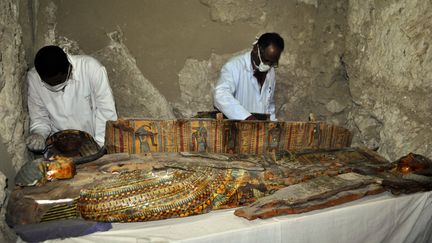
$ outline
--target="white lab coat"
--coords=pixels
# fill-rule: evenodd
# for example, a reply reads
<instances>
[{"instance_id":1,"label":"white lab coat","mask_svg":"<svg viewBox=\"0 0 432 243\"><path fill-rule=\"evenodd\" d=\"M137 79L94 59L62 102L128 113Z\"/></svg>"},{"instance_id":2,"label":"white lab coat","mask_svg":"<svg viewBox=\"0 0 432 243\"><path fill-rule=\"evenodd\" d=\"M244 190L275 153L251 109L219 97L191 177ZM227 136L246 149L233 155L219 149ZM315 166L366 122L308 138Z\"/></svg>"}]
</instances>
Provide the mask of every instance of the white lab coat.
<instances>
[{"instance_id":1,"label":"white lab coat","mask_svg":"<svg viewBox=\"0 0 432 243\"><path fill-rule=\"evenodd\" d=\"M274 68L271 68L266 75L266 79L261 90L257 80L253 75L254 73L251 60L251 52L248 52L232 58L223 66L217 85L214 90L214 106L230 119L243 120L245 119L253 113L263 113L270 114L270 118L272 121L276 120L275 113L274 90L275 92L275 75Z\"/></svg>"},{"instance_id":2,"label":"white lab coat","mask_svg":"<svg viewBox=\"0 0 432 243\"><path fill-rule=\"evenodd\" d=\"M107 120L117 120L114 99L105 68L95 59L89 56L74 56L68 55L68 59L72 66L72 72L69 82L63 91L56 92L52 92L45 88L35 68L33 68L29 71L27 76L28 88L28 104L30 119L30 132L40 134L46 138L51 134L61 130L70 129L76 129L85 131L92 135L97 143L102 146L105 138L105 125Z\"/></svg>"}]
</instances>

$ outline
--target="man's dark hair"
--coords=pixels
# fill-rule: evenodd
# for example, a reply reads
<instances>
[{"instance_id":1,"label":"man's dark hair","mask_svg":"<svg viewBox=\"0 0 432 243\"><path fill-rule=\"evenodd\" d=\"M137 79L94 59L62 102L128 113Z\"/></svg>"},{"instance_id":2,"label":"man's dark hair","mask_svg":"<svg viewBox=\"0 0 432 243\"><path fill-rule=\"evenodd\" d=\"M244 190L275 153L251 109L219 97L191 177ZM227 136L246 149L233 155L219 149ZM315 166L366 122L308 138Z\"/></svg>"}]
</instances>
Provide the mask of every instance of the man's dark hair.
<instances>
[{"instance_id":1,"label":"man's dark hair","mask_svg":"<svg viewBox=\"0 0 432 243\"><path fill-rule=\"evenodd\" d=\"M34 63L36 70L42 79L47 78L53 77L59 73L68 73L69 63L66 53L58 46L50 45L52 46L46 46L40 49L37 53L35 57Z\"/></svg>"},{"instance_id":2,"label":"man's dark hair","mask_svg":"<svg viewBox=\"0 0 432 243\"><path fill-rule=\"evenodd\" d=\"M272 44L280 49L282 52L284 48L284 41L282 37L277 33L272 32L274 33L272 33L266 33L260 36L258 40L258 44L260 48L264 49L268 47L268 46Z\"/></svg>"}]
</instances>

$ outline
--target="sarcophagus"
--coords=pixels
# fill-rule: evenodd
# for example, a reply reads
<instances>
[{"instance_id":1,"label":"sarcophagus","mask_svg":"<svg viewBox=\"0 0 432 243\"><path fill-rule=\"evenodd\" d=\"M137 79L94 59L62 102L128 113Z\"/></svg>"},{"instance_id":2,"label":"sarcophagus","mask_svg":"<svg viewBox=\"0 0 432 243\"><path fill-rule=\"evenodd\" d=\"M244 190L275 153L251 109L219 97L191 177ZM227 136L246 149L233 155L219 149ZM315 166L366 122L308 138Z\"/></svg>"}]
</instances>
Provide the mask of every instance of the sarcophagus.
<instances>
[{"instance_id":1,"label":"sarcophagus","mask_svg":"<svg viewBox=\"0 0 432 243\"><path fill-rule=\"evenodd\" d=\"M117 121L108 121L106 129L106 146L109 153L116 153L127 152L132 154L152 152L197 152L243 154L253 154L257 155L287 150L294 151L309 149L336 149L350 146L352 137L350 131L342 127L322 122L282 122L260 121L242 121L207 119L157 120L133 118L135 119L121 119Z\"/></svg>"},{"instance_id":2,"label":"sarcophagus","mask_svg":"<svg viewBox=\"0 0 432 243\"><path fill-rule=\"evenodd\" d=\"M305 182L317 177L331 177L352 172L358 168L368 167L370 171L382 171L390 169L388 161L376 155L372 151L350 148L341 149L278 153L275 158L264 155L244 155L180 152L182 153L115 154L106 155L95 161L77 166L77 175L69 180L59 180L48 183L40 187L16 187L10 197L7 212L7 220L10 225L21 225L61 219L76 218L108 222L121 222L144 221L181 217L205 213L211 210L246 206L283 188ZM313 191L312 196L320 195L321 199L330 192L335 194L341 190L333 187L329 190L320 192ZM271 215L265 211L266 216ZM288 202L287 207L292 206Z\"/></svg>"}]
</instances>

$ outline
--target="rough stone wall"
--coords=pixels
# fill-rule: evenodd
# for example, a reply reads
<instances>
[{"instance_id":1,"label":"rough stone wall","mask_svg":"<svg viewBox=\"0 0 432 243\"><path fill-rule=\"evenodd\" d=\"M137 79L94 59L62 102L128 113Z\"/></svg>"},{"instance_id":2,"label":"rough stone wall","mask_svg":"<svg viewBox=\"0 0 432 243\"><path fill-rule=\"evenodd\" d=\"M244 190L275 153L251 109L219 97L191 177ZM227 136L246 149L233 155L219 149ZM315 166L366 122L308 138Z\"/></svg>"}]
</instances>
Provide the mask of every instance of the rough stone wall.
<instances>
[{"instance_id":1,"label":"rough stone wall","mask_svg":"<svg viewBox=\"0 0 432 243\"><path fill-rule=\"evenodd\" d=\"M103 6L94 0L61 1L41 0L35 4L36 27L34 49L49 43L59 43L74 53L85 53L94 55L106 65L114 91L120 116L133 116L158 118L191 117L198 111L213 109L211 91L218 78L220 68L228 58L250 49L255 36L270 31L279 32L285 40L286 47L281 59L277 75L276 105L278 118L282 120L306 120L310 113L315 113L318 119L349 127L355 131L354 144L376 149L389 159L394 159L410 151L431 155L428 143L431 131L428 120L432 102L418 102L418 96L427 101L430 96L430 86L427 78L430 72L429 63L430 4L426 1L412 1L296 0L243 0L155 1L149 0L131 1L126 5L114 0L106 0ZM116 41L105 34L121 29L122 37Z\"/></svg>"},{"instance_id":2,"label":"rough stone wall","mask_svg":"<svg viewBox=\"0 0 432 243\"><path fill-rule=\"evenodd\" d=\"M209 111L214 110L213 105L212 89L213 89L218 77L218 74L223 65L233 54L220 55L212 54L209 60L201 61L194 59L188 59L179 74L180 96L178 102L173 103L175 113L178 118L190 118L197 114L197 111Z\"/></svg>"},{"instance_id":3,"label":"rough stone wall","mask_svg":"<svg viewBox=\"0 0 432 243\"><path fill-rule=\"evenodd\" d=\"M136 65L136 61L122 41L122 36L121 32L117 31L109 34L111 42L108 46L91 55L102 62L108 68L107 70L114 96L119 117L143 117L163 119L173 119L174 115L171 107L165 98L144 76Z\"/></svg>"},{"instance_id":4,"label":"rough stone wall","mask_svg":"<svg viewBox=\"0 0 432 243\"><path fill-rule=\"evenodd\" d=\"M103 7L93 1L59 2L48 0L41 0L37 6L37 30L35 40L36 49L50 43L59 43L59 39L67 39L78 44L81 53L93 54L105 64L109 73L120 116L132 116L160 118L191 117L198 111L213 110L212 88L217 81L221 66L231 57L245 51L249 51L255 36L272 31L280 33L287 43L277 71L277 80L276 101L278 118L285 120L306 120L310 112L317 114L318 119L344 125L350 103L349 91L343 63L340 59L343 55L346 1L282 0L219 0L181 1L169 4L169 1L132 1L126 6L120 6L116 1L106 1ZM118 42L100 34L102 28L120 30L123 34ZM122 12L126 8L131 16L135 16L135 9L140 9L147 15L128 18L117 16L117 12ZM153 9L168 13L174 9L187 14L164 14L164 20L154 21L160 17L157 12L146 12ZM85 18L88 24L76 30L75 24ZM96 17L96 7L106 9ZM171 29L171 25L177 26L180 18L183 24L176 29ZM102 21L108 14L112 15L111 19ZM188 9L198 11L187 15ZM89 9L89 11L76 12L78 9ZM145 32L147 29L157 31L152 33ZM119 11L111 12L115 8ZM199 27L195 23L202 23Z\"/></svg>"},{"instance_id":5,"label":"rough stone wall","mask_svg":"<svg viewBox=\"0 0 432 243\"><path fill-rule=\"evenodd\" d=\"M6 206L8 191L6 190L0 190L0 242L14 242L17 238L14 232L9 228L5 222L5 214ZM4 174L0 172L0 188L5 188L7 185L7 178Z\"/></svg>"},{"instance_id":6,"label":"rough stone wall","mask_svg":"<svg viewBox=\"0 0 432 243\"><path fill-rule=\"evenodd\" d=\"M222 0L178 1L174 3L167 1L132 1L126 6L120 5L115 1L106 1L103 7L95 1L58 2L49 0L40 0L37 8L37 30L35 45L37 49L48 43L58 43L58 39L66 38L79 44L87 54L94 54L106 65L117 102L120 115L160 118L173 117L191 117L198 111L213 110L212 89L217 80L221 66L231 57L245 51L249 51L255 36L272 31L279 32L285 39L286 49L282 57L277 75L278 80L276 98L278 117L283 120L306 120L309 113L316 113L319 119L344 125L347 117L346 111L350 103L349 91L341 58L343 54L343 33L345 29L345 9L346 1L282 0ZM126 52L117 53L110 38L101 37L101 28L108 32L113 28L120 29L124 35L119 43ZM159 18L159 12L147 12L154 9L166 13L163 20ZM130 17L116 16L127 9ZM134 67L132 71L121 67L129 63ZM135 9L141 9L142 14L135 16ZM82 19L86 19L86 25L78 24ZM136 89L144 82L144 87L152 88ZM180 14L167 14L175 10ZM112 19L105 19L105 15L110 15ZM89 11L76 11L88 8ZM154 96L149 99L150 92ZM145 32L152 29L153 33ZM178 26L179 20L183 24Z\"/></svg>"},{"instance_id":7,"label":"rough stone wall","mask_svg":"<svg viewBox=\"0 0 432 243\"><path fill-rule=\"evenodd\" d=\"M21 41L22 35L21 28L19 24L19 6L16 1L8 0L0 1L0 103L0 143L2 143L0 151L0 226L0 242L9 242L15 240L15 235L4 222L4 215L6 196L9 189L5 189L7 184L6 177L12 182L16 172L20 168L27 159L27 154L24 139L24 129L26 122L26 116L23 110L23 82L25 71L24 53Z\"/></svg>"},{"instance_id":8,"label":"rough stone wall","mask_svg":"<svg viewBox=\"0 0 432 243\"><path fill-rule=\"evenodd\" d=\"M432 5L431 1L411 0L400 0L382 1L376 0L358 1L350 0L348 11L348 21L349 29L346 47L347 54L344 59L349 77L350 89L353 98L354 106L349 115L351 127L357 131L354 143L379 148L379 153L393 160L412 151L432 158L431 144L432 140L431 116L432 106L432 50L429 45L432 41Z\"/></svg>"},{"instance_id":9,"label":"rough stone wall","mask_svg":"<svg viewBox=\"0 0 432 243\"><path fill-rule=\"evenodd\" d=\"M123 42L123 32L119 29L111 33L107 33L107 37L110 41L99 50L92 53L85 53L82 49L77 41L58 34L57 21L58 6L53 1L48 1L36 6L35 12L40 12L37 19L40 24L37 30L37 36L36 40L33 44L36 49L35 52L41 47L47 45L57 45L63 48L68 54L75 55L81 55L86 54L94 57L102 63L106 67L116 103L117 112L120 117L144 117L162 119L171 119L175 117L171 106L167 101L151 83L144 76L137 66L135 59ZM32 61L32 57L27 59Z\"/></svg>"},{"instance_id":10,"label":"rough stone wall","mask_svg":"<svg viewBox=\"0 0 432 243\"><path fill-rule=\"evenodd\" d=\"M197 0L180 1L162 0L131 0L126 3L115 0L105 0L102 5L100 0L85 0L65 1L39 0L38 29L37 40L46 34L49 23L44 19L43 9L52 4L57 6L55 28L58 35L76 41L85 53L92 54L110 45L110 40L106 34L120 29L123 34L123 43L131 55L143 76L170 102L177 103L180 91L178 76L188 58L199 60L207 60L214 53L224 54L237 52L248 46L256 34L256 28L247 22L237 22L230 25L222 25L210 19L210 9ZM41 40L35 45L40 49Z\"/></svg>"},{"instance_id":11,"label":"rough stone wall","mask_svg":"<svg viewBox=\"0 0 432 243\"><path fill-rule=\"evenodd\" d=\"M344 63L341 61L344 51L344 38L343 34L346 27L346 1L315 1L291 1L275 0L271 1L255 0L251 1L211 0L202 0L200 1L210 8L211 19L223 25L231 25L237 22L249 22L259 29L256 36L266 32L279 32L285 41L285 50L281 58L277 74L276 104L277 117L282 120L306 120L310 112L316 114L320 120L330 121L344 126L351 101ZM211 110L213 106L210 89L215 85L221 67L230 57L239 54L237 52L229 55L221 55L214 52L208 60L201 61L189 57L179 75L180 91L180 100L175 105L181 115L188 118L195 112L201 110ZM244 51L250 51L251 45L245 46Z\"/></svg>"},{"instance_id":12,"label":"rough stone wall","mask_svg":"<svg viewBox=\"0 0 432 243\"><path fill-rule=\"evenodd\" d=\"M24 93L23 88L23 81L25 73L25 69L24 54L21 42L21 38L22 34L20 26L18 23L18 5L12 1L0 1L0 8L0 64L0 135L2 142L6 144L8 153L12 156L12 165L15 170L19 169L23 163L26 154L24 140L24 125L26 120L22 98Z\"/></svg>"}]
</instances>

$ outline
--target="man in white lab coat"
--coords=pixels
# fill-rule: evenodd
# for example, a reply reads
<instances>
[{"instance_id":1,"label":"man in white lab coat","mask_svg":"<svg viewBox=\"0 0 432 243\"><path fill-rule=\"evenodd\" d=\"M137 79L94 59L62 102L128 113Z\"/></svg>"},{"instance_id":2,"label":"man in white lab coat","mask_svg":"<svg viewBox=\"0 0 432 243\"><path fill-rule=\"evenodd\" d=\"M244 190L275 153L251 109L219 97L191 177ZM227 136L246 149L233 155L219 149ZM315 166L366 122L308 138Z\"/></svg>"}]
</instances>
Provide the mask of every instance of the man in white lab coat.
<instances>
[{"instance_id":1,"label":"man in white lab coat","mask_svg":"<svg viewBox=\"0 0 432 243\"><path fill-rule=\"evenodd\" d=\"M275 113L274 93L275 89L275 73L274 68L276 68L281 54L284 48L284 40L276 33L265 33L259 37L257 41L253 43L253 48L251 52L248 52L232 58L224 65L221 71L220 77L214 91L214 106L230 119L243 120L253 120L257 119L250 113L262 113L269 114L271 120L276 120Z\"/></svg>"},{"instance_id":2,"label":"man in white lab coat","mask_svg":"<svg viewBox=\"0 0 432 243\"><path fill-rule=\"evenodd\" d=\"M117 116L112 91L109 85L107 74L105 68L95 59L89 56L79 55L75 56L66 54L59 46L45 46L39 50L35 57L35 67L30 70L27 76L28 88L28 104L30 119L30 134L26 139L27 147L32 151L42 151L45 147L45 140L49 135L58 131L69 129L75 129L85 131L94 137L96 142L101 146L104 144L105 130L105 123L109 120L117 120Z\"/></svg>"}]
</instances>

